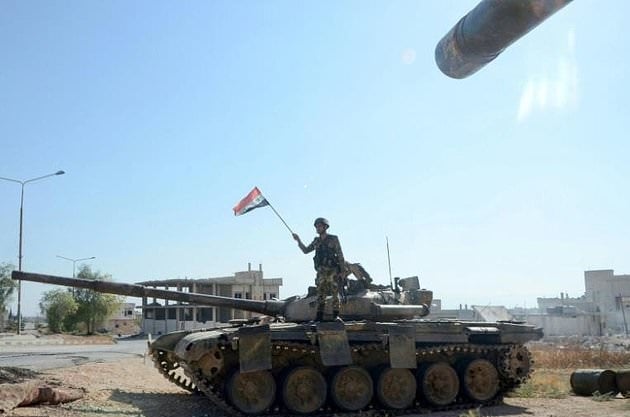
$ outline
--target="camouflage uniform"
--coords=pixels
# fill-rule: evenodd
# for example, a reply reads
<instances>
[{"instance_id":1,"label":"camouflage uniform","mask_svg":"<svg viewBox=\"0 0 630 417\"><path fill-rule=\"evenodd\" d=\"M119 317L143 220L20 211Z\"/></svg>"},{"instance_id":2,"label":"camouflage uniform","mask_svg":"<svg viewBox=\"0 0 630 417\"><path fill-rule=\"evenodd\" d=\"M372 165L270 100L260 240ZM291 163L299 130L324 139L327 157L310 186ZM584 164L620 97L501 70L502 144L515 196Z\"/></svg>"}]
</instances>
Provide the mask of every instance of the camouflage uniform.
<instances>
[{"instance_id":1,"label":"camouflage uniform","mask_svg":"<svg viewBox=\"0 0 630 417\"><path fill-rule=\"evenodd\" d=\"M338 313L340 309L338 281L339 275L345 262L338 237L334 235L327 234L324 240L316 236L312 243L303 249L304 254L315 250L314 262L314 266L317 272L316 282L317 290L318 312L324 313L325 299L328 295L332 295L332 305L334 313Z\"/></svg>"}]
</instances>

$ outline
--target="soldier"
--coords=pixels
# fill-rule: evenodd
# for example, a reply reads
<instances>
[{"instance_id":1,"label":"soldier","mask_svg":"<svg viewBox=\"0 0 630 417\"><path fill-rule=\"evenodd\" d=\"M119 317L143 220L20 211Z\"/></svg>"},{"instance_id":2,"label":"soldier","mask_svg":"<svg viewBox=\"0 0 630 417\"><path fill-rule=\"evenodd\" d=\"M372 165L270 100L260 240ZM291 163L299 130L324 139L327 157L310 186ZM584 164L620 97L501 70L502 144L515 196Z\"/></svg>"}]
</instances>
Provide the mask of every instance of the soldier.
<instances>
[{"instance_id":1,"label":"soldier","mask_svg":"<svg viewBox=\"0 0 630 417\"><path fill-rule=\"evenodd\" d=\"M314 220L314 225L319 236L315 237L312 243L307 246L304 245L297 234L293 233L293 237L298 243L299 248L306 254L315 250L314 262L314 266L317 273L316 279L318 307L316 321L322 321L324 312L326 296L331 295L333 305L333 318L338 318L340 309L338 289L338 277L345 263L338 237L334 235L327 234L327 230L330 226L328 220L320 217Z\"/></svg>"}]
</instances>

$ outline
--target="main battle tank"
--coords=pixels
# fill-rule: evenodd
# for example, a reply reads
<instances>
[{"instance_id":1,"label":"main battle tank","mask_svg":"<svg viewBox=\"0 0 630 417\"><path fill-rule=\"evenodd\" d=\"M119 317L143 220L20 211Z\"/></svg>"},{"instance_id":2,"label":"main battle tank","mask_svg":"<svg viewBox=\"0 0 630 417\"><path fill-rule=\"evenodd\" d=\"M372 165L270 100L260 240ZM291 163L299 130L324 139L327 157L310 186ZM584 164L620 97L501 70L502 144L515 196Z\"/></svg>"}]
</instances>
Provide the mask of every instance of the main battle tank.
<instances>
[{"instance_id":1,"label":"main battle tank","mask_svg":"<svg viewBox=\"0 0 630 417\"><path fill-rule=\"evenodd\" d=\"M392 287L372 285L369 280L349 280L340 313L343 320L315 322L317 304L315 294L281 300L257 301L165 290L136 285L60 277L14 271L13 279L55 284L135 297L155 297L200 305L236 308L262 314L258 319L242 320L216 328L167 333L149 342L149 352L158 370L172 382L190 391L203 393L211 402L231 415L265 414L270 415L291 413L324 415L370 409L404 412L424 412L436 409L466 408L499 402L503 395L526 380L532 369L532 360L525 343L542 337L542 329L516 321L480 322L426 318L432 301L432 292L420 288L417 276L397 280Z\"/></svg>"}]
</instances>

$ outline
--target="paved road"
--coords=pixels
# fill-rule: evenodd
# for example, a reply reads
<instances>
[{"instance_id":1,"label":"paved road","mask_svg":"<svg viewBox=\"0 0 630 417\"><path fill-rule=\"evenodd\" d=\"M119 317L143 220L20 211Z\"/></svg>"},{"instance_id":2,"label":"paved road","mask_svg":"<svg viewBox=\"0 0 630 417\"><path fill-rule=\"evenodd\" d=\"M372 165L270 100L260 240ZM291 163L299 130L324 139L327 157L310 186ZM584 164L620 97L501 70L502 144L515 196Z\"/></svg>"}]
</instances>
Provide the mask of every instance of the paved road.
<instances>
[{"instance_id":1,"label":"paved road","mask_svg":"<svg viewBox=\"0 0 630 417\"><path fill-rule=\"evenodd\" d=\"M109 345L42 345L8 346L0 350L0 368L9 366L25 368L37 371L67 367L92 362L110 362L131 357L142 357L147 350L147 340L128 340Z\"/></svg>"}]
</instances>

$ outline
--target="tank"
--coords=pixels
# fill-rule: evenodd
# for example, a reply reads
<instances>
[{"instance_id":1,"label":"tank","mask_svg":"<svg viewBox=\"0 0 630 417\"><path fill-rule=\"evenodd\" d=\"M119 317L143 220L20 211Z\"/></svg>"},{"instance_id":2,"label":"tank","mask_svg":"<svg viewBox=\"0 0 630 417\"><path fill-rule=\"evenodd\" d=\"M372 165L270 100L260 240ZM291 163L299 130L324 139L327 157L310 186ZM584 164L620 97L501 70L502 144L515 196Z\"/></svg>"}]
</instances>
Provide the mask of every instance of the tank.
<instances>
[{"instance_id":1,"label":"tank","mask_svg":"<svg viewBox=\"0 0 630 417\"><path fill-rule=\"evenodd\" d=\"M421 288L417 277L397 279L389 286L373 285L370 279L346 280L339 320L315 322L317 304L315 292L282 300L247 300L151 288L137 285L71 278L14 271L13 279L90 289L99 292L138 297L154 297L206 306L229 307L258 313L262 316L247 320L237 320L216 328L171 332L149 341L149 352L158 370L172 382L189 391L202 393L215 405L230 415L340 414L368 409L412 413L487 405L499 402L504 394L524 382L532 370L531 354L524 344L542 337L542 329L517 321L481 322L429 318L433 292ZM332 306L327 303L326 310L330 318Z\"/></svg>"},{"instance_id":2,"label":"tank","mask_svg":"<svg viewBox=\"0 0 630 417\"><path fill-rule=\"evenodd\" d=\"M450 77L459 79L464 78L474 73L493 60L510 45L573 0L484 0L462 18L458 22L437 44L435 52L436 63L442 72Z\"/></svg>"}]
</instances>

